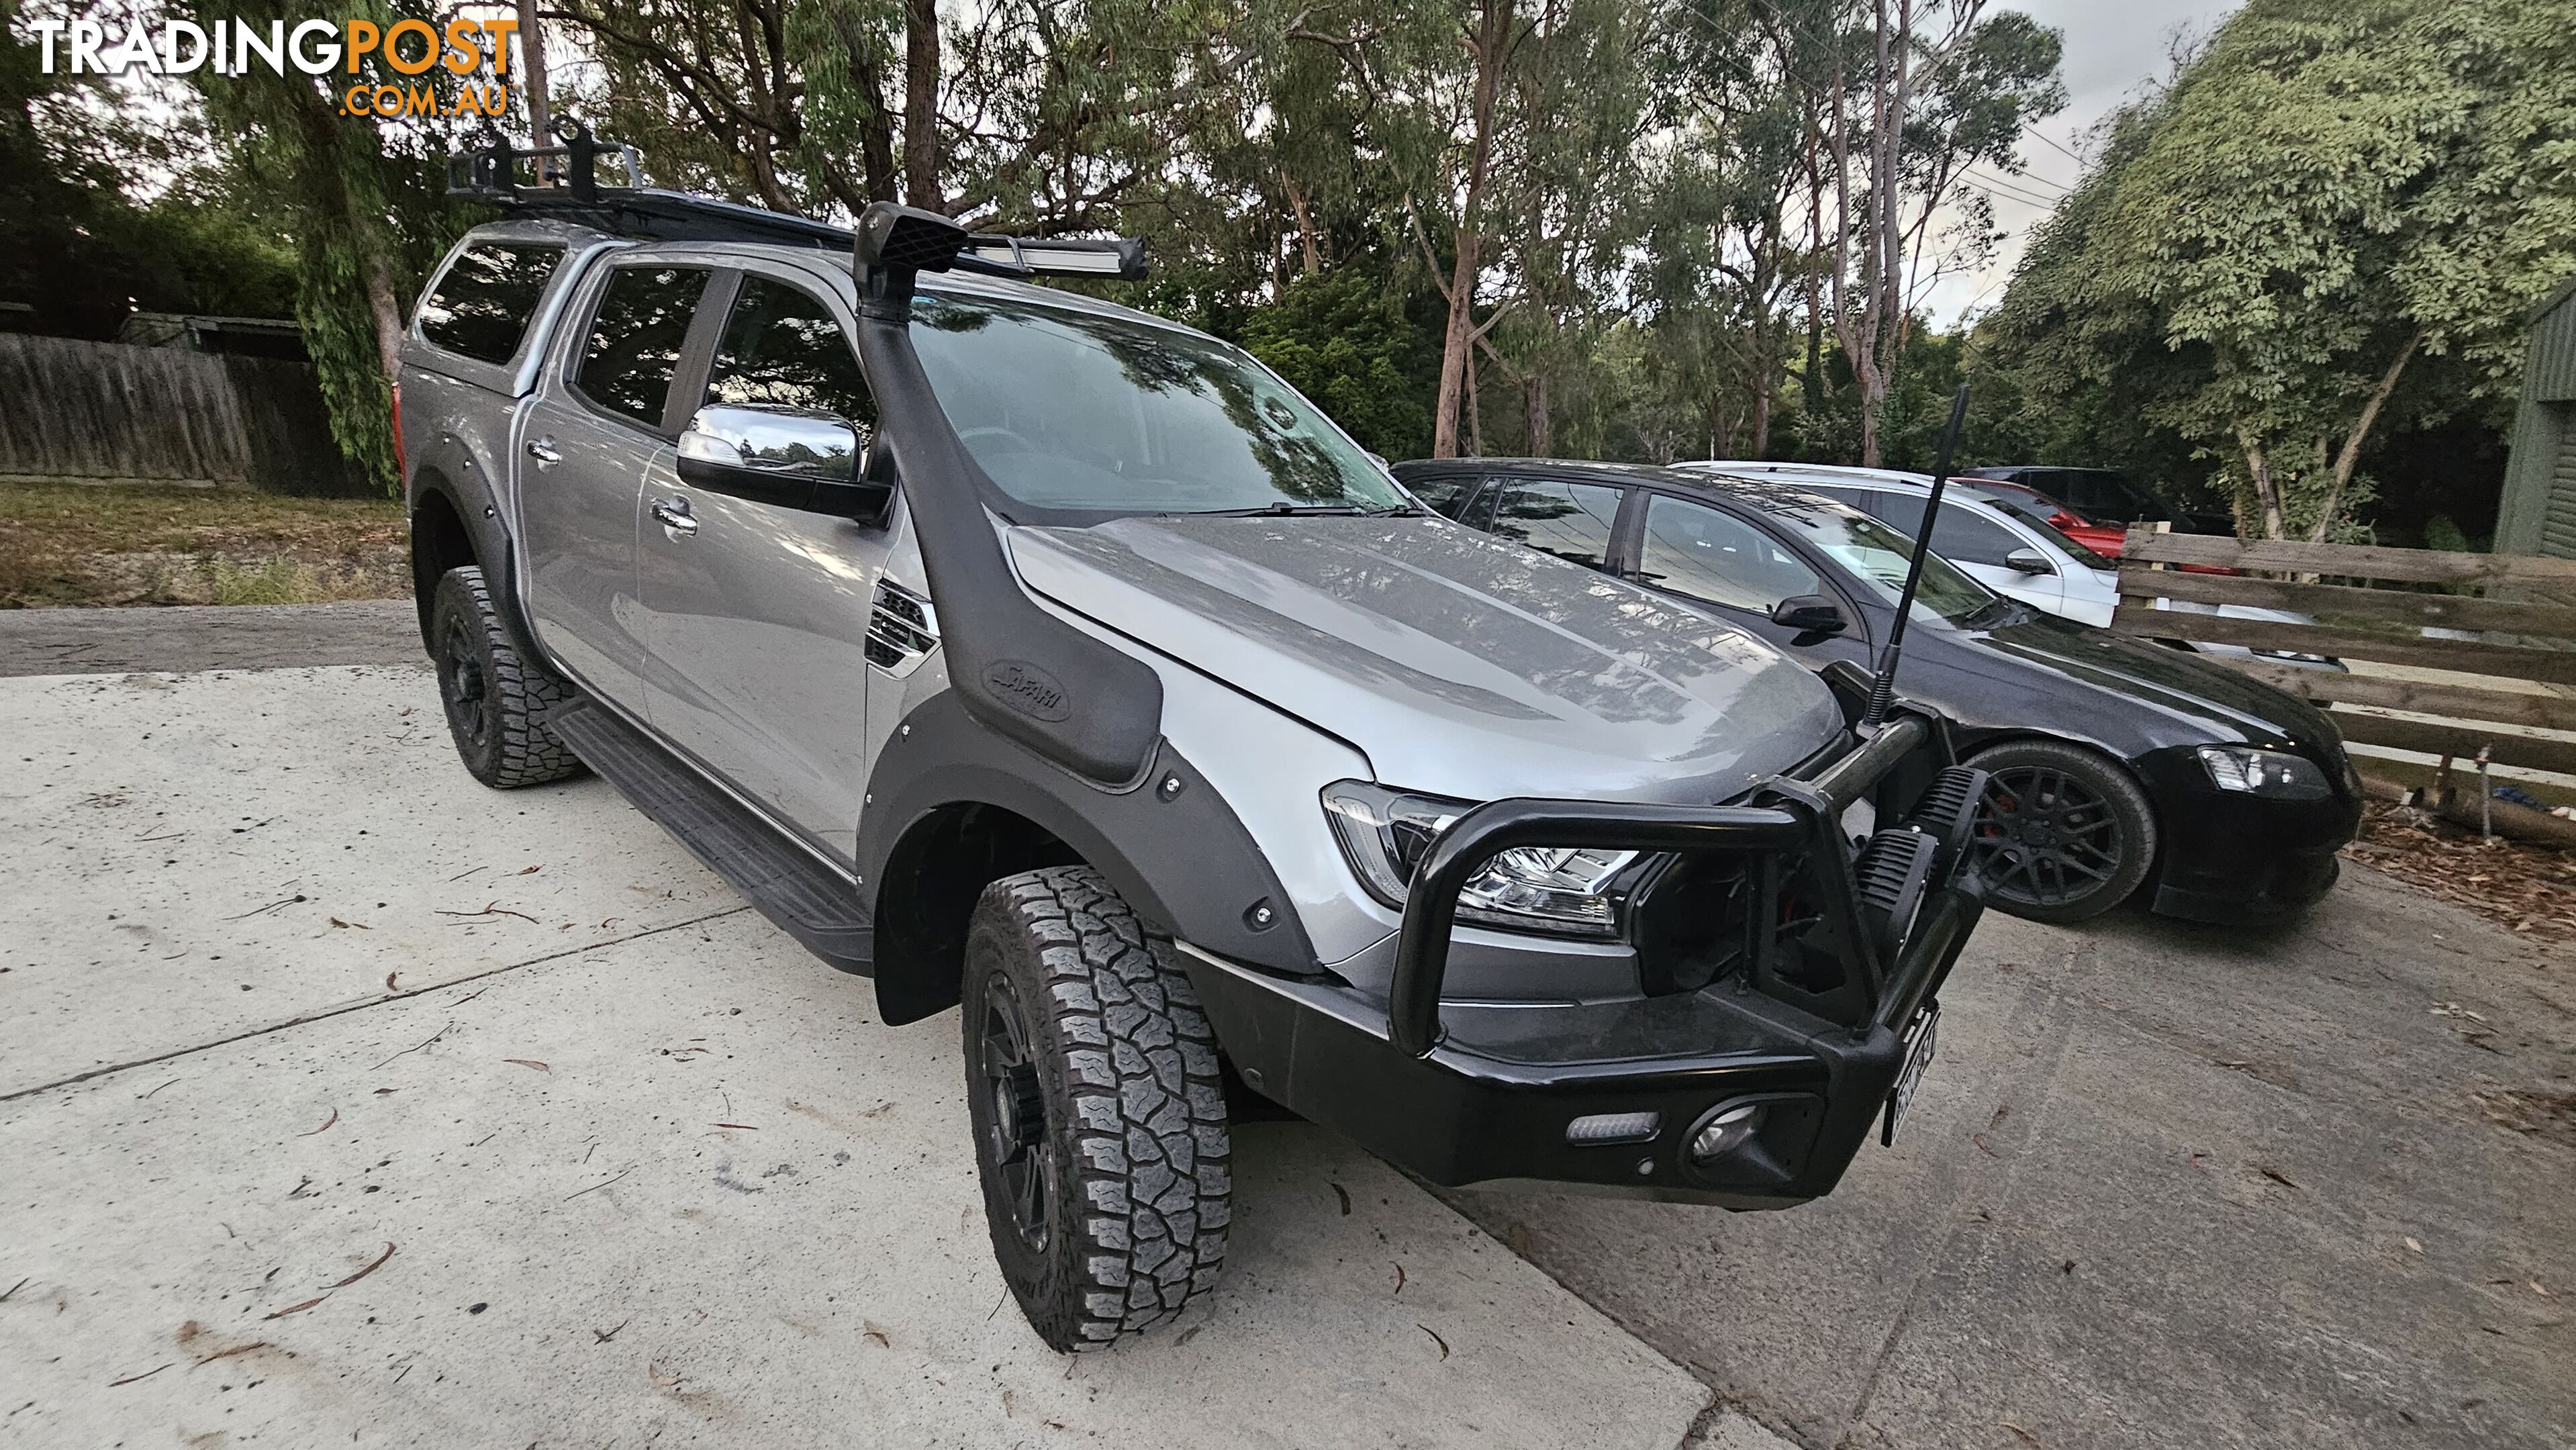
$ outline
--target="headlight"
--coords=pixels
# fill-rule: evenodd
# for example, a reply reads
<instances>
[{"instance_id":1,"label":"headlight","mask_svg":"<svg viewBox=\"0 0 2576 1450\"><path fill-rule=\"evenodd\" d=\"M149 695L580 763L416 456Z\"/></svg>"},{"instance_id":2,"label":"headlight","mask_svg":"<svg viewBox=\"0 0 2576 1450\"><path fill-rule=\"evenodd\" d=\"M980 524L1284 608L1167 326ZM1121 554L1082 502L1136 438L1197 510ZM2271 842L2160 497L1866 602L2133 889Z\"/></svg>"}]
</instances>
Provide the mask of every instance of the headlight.
<instances>
[{"instance_id":1,"label":"headlight","mask_svg":"<svg viewBox=\"0 0 2576 1450\"><path fill-rule=\"evenodd\" d=\"M2325 775L2314 763L2295 755L2250 747L2209 745L2198 748L2198 755L2214 783L2220 790L2281 799L2304 800L2324 799L2331 793Z\"/></svg>"},{"instance_id":2,"label":"headlight","mask_svg":"<svg viewBox=\"0 0 2576 1450\"><path fill-rule=\"evenodd\" d=\"M1498 853L1470 878L1459 894L1458 917L1516 929L1603 939L1615 938L1618 929L1611 900L1603 891L1612 877L1638 858L1636 852L1528 847ZM1390 907L1402 909L1413 878L1433 839L1472 804L1399 792L1365 782L1343 781L1324 788L1321 799L1344 853L1370 894Z\"/></svg>"}]
</instances>

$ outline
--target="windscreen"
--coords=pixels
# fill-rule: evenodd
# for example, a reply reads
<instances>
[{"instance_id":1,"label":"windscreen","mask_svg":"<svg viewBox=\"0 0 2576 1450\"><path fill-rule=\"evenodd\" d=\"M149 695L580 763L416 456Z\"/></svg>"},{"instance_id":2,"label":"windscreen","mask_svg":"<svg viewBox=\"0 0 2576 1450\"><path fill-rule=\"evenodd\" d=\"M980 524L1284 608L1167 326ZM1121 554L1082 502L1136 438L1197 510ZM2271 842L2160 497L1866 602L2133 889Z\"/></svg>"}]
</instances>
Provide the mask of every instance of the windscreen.
<instances>
[{"instance_id":1,"label":"windscreen","mask_svg":"<svg viewBox=\"0 0 2576 1450\"><path fill-rule=\"evenodd\" d=\"M1861 512L1812 494L1786 493L1762 498L1764 510L1796 526L1849 573L1891 607L1899 600L1915 540ZM1998 603L1998 596L1936 555L1926 556L1916 598L1916 618L1933 617L1958 625Z\"/></svg>"},{"instance_id":2,"label":"windscreen","mask_svg":"<svg viewBox=\"0 0 2576 1450\"><path fill-rule=\"evenodd\" d=\"M1016 501L1044 508L1136 514L1298 511L1397 511L1411 507L1402 492L1362 451L1301 396L1238 349L1173 329L1027 302L982 297L921 295L915 299L911 335L916 353L956 435L991 479Z\"/></svg>"},{"instance_id":3,"label":"windscreen","mask_svg":"<svg viewBox=\"0 0 2576 1450\"><path fill-rule=\"evenodd\" d=\"M2047 522L2046 518L2008 495L1996 495L1978 500L1986 506L2015 518L2021 522L2045 544L2074 562L2096 571L2114 567L2112 563L2068 537Z\"/></svg>"}]
</instances>

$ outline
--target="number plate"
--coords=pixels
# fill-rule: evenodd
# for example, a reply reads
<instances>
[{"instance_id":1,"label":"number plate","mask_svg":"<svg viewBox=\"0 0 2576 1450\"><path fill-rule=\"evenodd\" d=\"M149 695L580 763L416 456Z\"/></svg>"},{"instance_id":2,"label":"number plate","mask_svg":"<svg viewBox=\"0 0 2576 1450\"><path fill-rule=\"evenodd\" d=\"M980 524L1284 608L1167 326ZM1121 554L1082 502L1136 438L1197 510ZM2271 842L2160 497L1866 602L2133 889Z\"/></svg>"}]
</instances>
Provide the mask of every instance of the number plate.
<instances>
[{"instance_id":1,"label":"number plate","mask_svg":"<svg viewBox=\"0 0 2576 1450\"><path fill-rule=\"evenodd\" d=\"M1882 1134L1882 1145L1892 1144L1924 1073L1933 1060L1937 1049L1937 1031L1938 1007L1934 1005L1926 1009L1907 1048L1906 1059L1888 1100Z\"/></svg>"}]
</instances>

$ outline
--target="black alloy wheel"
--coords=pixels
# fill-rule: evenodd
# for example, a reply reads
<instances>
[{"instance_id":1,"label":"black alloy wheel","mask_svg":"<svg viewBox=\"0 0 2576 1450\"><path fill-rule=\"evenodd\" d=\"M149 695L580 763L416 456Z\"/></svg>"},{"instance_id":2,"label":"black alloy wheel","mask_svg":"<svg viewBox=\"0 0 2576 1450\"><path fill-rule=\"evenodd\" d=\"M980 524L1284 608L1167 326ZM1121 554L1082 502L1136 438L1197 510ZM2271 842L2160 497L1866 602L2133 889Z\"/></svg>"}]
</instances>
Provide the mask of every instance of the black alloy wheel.
<instances>
[{"instance_id":1,"label":"black alloy wheel","mask_svg":"<svg viewBox=\"0 0 2576 1450\"><path fill-rule=\"evenodd\" d=\"M435 662L446 719L459 749L479 754L488 748L493 715L492 682L483 664L479 640L472 636L467 618L452 612L443 619Z\"/></svg>"},{"instance_id":2,"label":"black alloy wheel","mask_svg":"<svg viewBox=\"0 0 2576 1450\"><path fill-rule=\"evenodd\" d=\"M541 713L570 699L570 688L541 665L522 659L492 606L488 585L479 567L463 566L443 574L430 601L429 644L445 718L462 762L482 784L504 790L551 782L578 773L582 763L543 726Z\"/></svg>"},{"instance_id":3,"label":"black alloy wheel","mask_svg":"<svg viewBox=\"0 0 2576 1450\"><path fill-rule=\"evenodd\" d=\"M981 1009L979 1066L985 1100L979 1151L985 1170L997 1180L1010 1224L1022 1245L1041 1255L1047 1248L1059 1172L1054 1136L1048 1130L1046 1094L1029 1049L1031 1037L1010 979L998 974L989 978Z\"/></svg>"},{"instance_id":4,"label":"black alloy wheel","mask_svg":"<svg viewBox=\"0 0 2576 1450\"><path fill-rule=\"evenodd\" d=\"M984 889L969 920L961 1012L969 1116L992 1246L1004 1280L1039 1337L1059 1352L1099 1347L1168 1319L1218 1280L1230 1221L1230 1139L1216 1039L1168 943L1157 943L1105 879L1088 867L1060 865L1003 878Z\"/></svg>"},{"instance_id":5,"label":"black alloy wheel","mask_svg":"<svg viewBox=\"0 0 2576 1450\"><path fill-rule=\"evenodd\" d=\"M2101 915L2132 895L2154 862L2155 835L2151 805L2120 765L2090 750L2053 742L2034 741L2007 744L1979 754L1970 762L1990 775L1972 835L1972 856L1992 904L2009 913L2045 922L2070 923Z\"/></svg>"}]
</instances>

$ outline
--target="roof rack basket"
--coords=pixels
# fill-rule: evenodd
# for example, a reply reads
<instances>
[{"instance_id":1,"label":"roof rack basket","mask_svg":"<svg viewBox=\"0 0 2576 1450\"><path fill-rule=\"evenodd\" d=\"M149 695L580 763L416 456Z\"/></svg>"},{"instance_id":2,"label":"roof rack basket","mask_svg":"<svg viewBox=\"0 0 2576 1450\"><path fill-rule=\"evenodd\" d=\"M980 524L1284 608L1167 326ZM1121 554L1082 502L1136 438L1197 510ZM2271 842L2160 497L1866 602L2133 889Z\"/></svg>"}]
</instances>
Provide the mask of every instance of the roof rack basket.
<instances>
[{"instance_id":1,"label":"roof rack basket","mask_svg":"<svg viewBox=\"0 0 2576 1450\"><path fill-rule=\"evenodd\" d=\"M802 216L644 184L642 158L634 146L602 144L577 118L561 117L552 126L562 145L521 149L498 131L489 132L486 144L448 159L448 195L475 201L510 213L571 221L611 233L672 241L747 241L847 251L858 241L853 230ZM1137 280L1146 275L1143 243L1135 239L1027 239L995 234L968 234L946 222L964 241L947 264L959 270L1016 279L1044 276ZM624 185L602 186L596 177L602 155L624 163Z\"/></svg>"}]
</instances>

